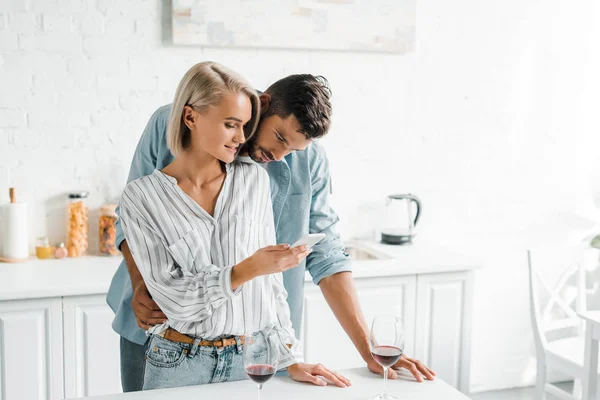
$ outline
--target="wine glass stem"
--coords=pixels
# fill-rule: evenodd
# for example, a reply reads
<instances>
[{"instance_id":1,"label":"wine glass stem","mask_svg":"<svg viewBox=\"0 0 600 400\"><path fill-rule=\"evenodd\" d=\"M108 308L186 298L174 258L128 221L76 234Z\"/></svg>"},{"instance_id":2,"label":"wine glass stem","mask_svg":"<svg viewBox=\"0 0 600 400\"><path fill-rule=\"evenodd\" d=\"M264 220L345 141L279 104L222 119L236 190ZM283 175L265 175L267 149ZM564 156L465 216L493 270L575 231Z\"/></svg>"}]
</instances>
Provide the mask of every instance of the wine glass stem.
<instances>
[{"instance_id":1,"label":"wine glass stem","mask_svg":"<svg viewBox=\"0 0 600 400\"><path fill-rule=\"evenodd\" d=\"M388 367L384 367L384 382L383 397L385 398L387 395L387 387L388 371Z\"/></svg>"},{"instance_id":2,"label":"wine glass stem","mask_svg":"<svg viewBox=\"0 0 600 400\"><path fill-rule=\"evenodd\" d=\"M260 400L261 398L261 391L262 393L263 384L261 383L262 384L258 384L257 400Z\"/></svg>"}]
</instances>

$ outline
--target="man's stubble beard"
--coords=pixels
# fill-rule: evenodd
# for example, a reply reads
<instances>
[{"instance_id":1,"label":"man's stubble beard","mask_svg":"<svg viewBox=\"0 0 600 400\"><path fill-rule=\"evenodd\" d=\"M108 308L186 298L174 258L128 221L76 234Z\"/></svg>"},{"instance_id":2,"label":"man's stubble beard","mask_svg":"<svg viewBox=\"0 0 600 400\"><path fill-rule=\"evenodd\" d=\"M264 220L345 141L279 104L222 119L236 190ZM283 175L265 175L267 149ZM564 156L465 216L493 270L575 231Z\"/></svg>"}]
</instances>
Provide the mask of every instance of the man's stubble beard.
<instances>
[{"instance_id":1,"label":"man's stubble beard","mask_svg":"<svg viewBox=\"0 0 600 400\"><path fill-rule=\"evenodd\" d=\"M243 151L247 152L248 156L255 162L260 163L262 163L262 160L256 158L257 147L256 142L257 134L255 134L251 139L247 141L242 150Z\"/></svg>"}]
</instances>

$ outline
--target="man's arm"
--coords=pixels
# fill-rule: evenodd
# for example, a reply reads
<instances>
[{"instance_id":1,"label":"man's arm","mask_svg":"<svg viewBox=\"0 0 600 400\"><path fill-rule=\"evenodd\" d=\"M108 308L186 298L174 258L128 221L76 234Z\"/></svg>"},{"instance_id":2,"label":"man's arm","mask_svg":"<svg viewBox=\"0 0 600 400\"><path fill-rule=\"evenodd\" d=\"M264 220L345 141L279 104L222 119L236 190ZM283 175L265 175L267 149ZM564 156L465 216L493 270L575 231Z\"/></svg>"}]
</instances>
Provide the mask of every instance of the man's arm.
<instances>
[{"instance_id":1,"label":"man's arm","mask_svg":"<svg viewBox=\"0 0 600 400\"><path fill-rule=\"evenodd\" d=\"M374 361L371 356L369 342L369 328L361 310L351 272L342 272L324 278L320 281L319 286L329 306L340 323L367 364Z\"/></svg>"},{"instance_id":2,"label":"man's arm","mask_svg":"<svg viewBox=\"0 0 600 400\"><path fill-rule=\"evenodd\" d=\"M343 328L351 339L357 349L370 370L375 373L383 373L383 369L372 357L370 352L369 337L369 328L359 304L355 286L350 272L343 272L332 275L321 280L319 286L328 304ZM423 382L423 375L429 380L433 380L435 375L433 371L419 361L405 356L394 365L395 368L404 368L410 371L417 381ZM397 374L391 367L388 371L388 377L393 379L397 377Z\"/></svg>"},{"instance_id":3,"label":"man's arm","mask_svg":"<svg viewBox=\"0 0 600 400\"><path fill-rule=\"evenodd\" d=\"M369 341L369 328L361 310L351 272L350 258L345 254L343 245L337 230L338 216L329 204L328 198L330 186L330 176L328 162L325 152L318 144L313 144L315 155L311 161L312 196L310 222L310 233L325 233L327 238L313 247L313 251L307 259L307 267L313 278L314 283L318 284L329 306L371 371L377 373L383 373L383 368L371 357ZM433 379L435 373L418 361L404 356L394 367L405 368L409 370L418 381L422 381L422 374L428 379ZM391 367L388 371L388 377L394 378L398 375Z\"/></svg>"},{"instance_id":4,"label":"man's arm","mask_svg":"<svg viewBox=\"0 0 600 400\"><path fill-rule=\"evenodd\" d=\"M167 147L166 138L166 132L170 110L170 106L163 106L154 112L147 124L136 148L132 161L127 181L129 183L140 178L151 174L156 169L159 151L163 146ZM120 216L120 207L117 207L116 212L119 217L116 223L116 237L115 241L118 248L121 248L122 244L125 239L121 225ZM132 259L130 253L128 258Z\"/></svg>"},{"instance_id":5,"label":"man's arm","mask_svg":"<svg viewBox=\"0 0 600 400\"><path fill-rule=\"evenodd\" d=\"M140 272L136 265L126 240L124 240L121 245L121 250L125 260L130 277L133 289L143 280Z\"/></svg>"}]
</instances>

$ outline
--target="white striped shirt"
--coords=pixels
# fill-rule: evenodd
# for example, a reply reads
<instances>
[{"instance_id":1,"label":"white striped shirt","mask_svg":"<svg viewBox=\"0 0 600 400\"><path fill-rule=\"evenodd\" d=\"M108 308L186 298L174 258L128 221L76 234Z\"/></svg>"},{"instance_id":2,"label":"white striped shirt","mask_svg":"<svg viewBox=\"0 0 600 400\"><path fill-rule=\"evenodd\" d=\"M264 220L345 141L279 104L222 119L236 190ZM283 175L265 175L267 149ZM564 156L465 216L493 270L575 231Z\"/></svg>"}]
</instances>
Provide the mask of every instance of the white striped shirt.
<instances>
[{"instance_id":1,"label":"white striped shirt","mask_svg":"<svg viewBox=\"0 0 600 400\"><path fill-rule=\"evenodd\" d=\"M123 230L133 257L153 298L168 318L167 323L150 328L150 333L159 333L170 327L182 333L210 340L230 335L246 335L259 331L274 329L280 343L280 369L302 360L301 346L294 334L281 273L261 276L245 283L233 292L231 286L231 272L233 267L261 248L276 243L268 173L254 162L238 160L226 165L226 178L217 200L213 218L177 185L177 180L156 169L152 174L129 183L124 190L120 205Z\"/></svg>"}]
</instances>

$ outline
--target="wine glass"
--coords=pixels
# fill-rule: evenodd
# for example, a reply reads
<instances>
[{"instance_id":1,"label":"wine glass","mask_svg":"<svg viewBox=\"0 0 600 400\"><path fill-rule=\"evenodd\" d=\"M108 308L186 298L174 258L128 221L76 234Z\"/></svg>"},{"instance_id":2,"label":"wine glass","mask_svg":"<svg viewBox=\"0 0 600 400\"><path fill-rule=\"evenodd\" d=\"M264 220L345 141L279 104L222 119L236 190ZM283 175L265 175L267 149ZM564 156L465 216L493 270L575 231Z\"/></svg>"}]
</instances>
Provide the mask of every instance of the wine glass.
<instances>
[{"instance_id":1,"label":"wine glass","mask_svg":"<svg viewBox=\"0 0 600 400\"><path fill-rule=\"evenodd\" d=\"M384 391L371 399L373 400L385 399L390 400L397 400L397 398L386 393L388 368L392 366L399 360L403 353L404 345L404 334L401 320L397 316L381 315L374 318L371 329L370 336L370 343L371 353L375 361L384 368Z\"/></svg>"},{"instance_id":2,"label":"wine glass","mask_svg":"<svg viewBox=\"0 0 600 400\"><path fill-rule=\"evenodd\" d=\"M258 399L260 400L260 394L264 383L274 376L277 371L279 360L279 355L273 331L271 333L259 331L248 337L246 336L243 351L243 359L245 371L249 378L258 384Z\"/></svg>"}]
</instances>

